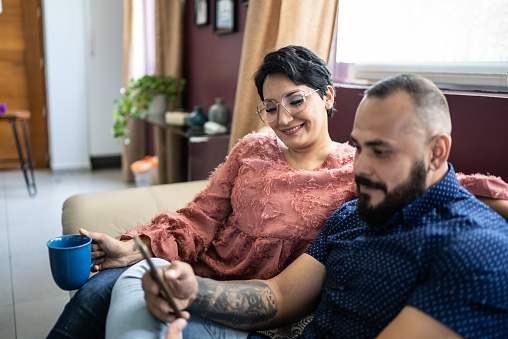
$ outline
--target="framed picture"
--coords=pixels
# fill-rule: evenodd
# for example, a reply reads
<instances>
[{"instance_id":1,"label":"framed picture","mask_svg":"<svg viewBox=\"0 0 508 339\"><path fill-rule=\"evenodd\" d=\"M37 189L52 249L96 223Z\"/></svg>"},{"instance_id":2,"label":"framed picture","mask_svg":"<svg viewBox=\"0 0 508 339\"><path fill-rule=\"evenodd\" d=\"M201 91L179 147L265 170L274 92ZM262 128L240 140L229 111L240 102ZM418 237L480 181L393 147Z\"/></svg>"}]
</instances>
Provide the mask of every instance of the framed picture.
<instances>
[{"instance_id":1,"label":"framed picture","mask_svg":"<svg viewBox=\"0 0 508 339\"><path fill-rule=\"evenodd\" d=\"M195 25L199 26L206 25L209 23L209 17L208 0L194 0L194 21Z\"/></svg>"},{"instance_id":2,"label":"framed picture","mask_svg":"<svg viewBox=\"0 0 508 339\"><path fill-rule=\"evenodd\" d=\"M215 0L215 6L214 29L215 34L225 34L232 33L236 30L235 5L235 0Z\"/></svg>"}]
</instances>

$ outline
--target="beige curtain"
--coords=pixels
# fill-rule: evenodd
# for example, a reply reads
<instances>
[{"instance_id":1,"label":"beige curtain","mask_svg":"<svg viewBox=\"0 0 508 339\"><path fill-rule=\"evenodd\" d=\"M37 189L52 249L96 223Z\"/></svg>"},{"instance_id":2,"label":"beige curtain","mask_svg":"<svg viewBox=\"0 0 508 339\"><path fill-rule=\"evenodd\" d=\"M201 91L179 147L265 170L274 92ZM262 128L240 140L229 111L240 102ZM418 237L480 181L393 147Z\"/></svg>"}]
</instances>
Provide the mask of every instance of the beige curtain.
<instances>
[{"instance_id":1,"label":"beige curtain","mask_svg":"<svg viewBox=\"0 0 508 339\"><path fill-rule=\"evenodd\" d=\"M268 1L260 0L250 0L247 12L239 74L233 114L230 148L245 135L260 128L263 124L256 115L255 108L260 99L253 81L253 77L266 52L288 45L301 45L309 48L327 62L333 35L336 13L339 0L272 0Z\"/></svg>"},{"instance_id":2,"label":"beige curtain","mask_svg":"<svg viewBox=\"0 0 508 339\"><path fill-rule=\"evenodd\" d=\"M128 145L123 141L122 148L122 179L127 182L132 182L134 178L129 165L145 156L146 144L145 123L137 119L130 119L127 126L129 132ZM123 42L122 84L124 87L128 86L130 79L138 76L138 72L135 68L136 58L133 54L136 49L133 32L135 26L133 24L133 10L134 12L133 0L123 0L123 31L122 44Z\"/></svg>"},{"instance_id":3,"label":"beige curtain","mask_svg":"<svg viewBox=\"0 0 508 339\"><path fill-rule=\"evenodd\" d=\"M155 0L155 36L156 54L155 75L168 75L181 78L182 74L183 42L183 28L184 2L180 0ZM163 128L155 127L154 131L155 137L155 151L159 159L158 176L159 174L159 183L170 183L174 182L185 181L185 173L182 172L181 160L183 157L182 152L184 139L181 137ZM180 107L170 107L170 109L175 109Z\"/></svg>"},{"instance_id":4,"label":"beige curtain","mask_svg":"<svg viewBox=\"0 0 508 339\"><path fill-rule=\"evenodd\" d=\"M182 74L183 42L183 25L184 5L182 0L155 0L155 22L156 64L155 75L168 75L180 78Z\"/></svg>"},{"instance_id":5,"label":"beige curtain","mask_svg":"<svg viewBox=\"0 0 508 339\"><path fill-rule=\"evenodd\" d=\"M180 78L182 73L183 33L183 18L184 2L180 0L154 0L155 10L155 75L171 75ZM145 52L144 41L139 41L139 30L143 30L144 23L139 23L140 17L144 18L144 14L136 13L136 17L132 16L134 11L144 10L144 1L136 0L124 0L123 27L123 86L127 85L131 78L137 78L144 75L144 60L138 55ZM156 127L154 129L155 147L155 152L159 159L159 183L182 181L183 175L179 159L181 159L182 139L164 129ZM131 119L128 124L130 144L123 144L122 157L122 177L124 181L133 181L133 175L129 168L131 163L143 158L146 154L146 132L145 123L137 119ZM143 68L143 73L140 74L139 67ZM133 25L134 20L138 20L136 26ZM170 107L174 109L178 107Z\"/></svg>"}]
</instances>

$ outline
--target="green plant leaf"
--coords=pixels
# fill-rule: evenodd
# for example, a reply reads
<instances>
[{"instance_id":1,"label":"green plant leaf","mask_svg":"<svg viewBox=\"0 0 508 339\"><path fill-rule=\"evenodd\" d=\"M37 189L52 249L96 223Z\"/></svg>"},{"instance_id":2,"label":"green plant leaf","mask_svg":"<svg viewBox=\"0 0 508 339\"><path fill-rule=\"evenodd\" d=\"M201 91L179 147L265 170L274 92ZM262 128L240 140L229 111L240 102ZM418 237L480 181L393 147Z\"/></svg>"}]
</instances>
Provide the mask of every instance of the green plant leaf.
<instances>
[{"instance_id":1,"label":"green plant leaf","mask_svg":"<svg viewBox=\"0 0 508 339\"><path fill-rule=\"evenodd\" d=\"M114 124L112 128L112 134L115 139L126 138L128 135L127 122L128 116L133 116L139 118L145 118L147 109L154 95L159 94L164 94L167 100L177 106L179 106L180 93L184 90L186 79L180 79L170 76L154 76L146 75L138 79L131 79L127 88L120 89L121 99L114 100L113 105L113 114Z\"/></svg>"}]
</instances>

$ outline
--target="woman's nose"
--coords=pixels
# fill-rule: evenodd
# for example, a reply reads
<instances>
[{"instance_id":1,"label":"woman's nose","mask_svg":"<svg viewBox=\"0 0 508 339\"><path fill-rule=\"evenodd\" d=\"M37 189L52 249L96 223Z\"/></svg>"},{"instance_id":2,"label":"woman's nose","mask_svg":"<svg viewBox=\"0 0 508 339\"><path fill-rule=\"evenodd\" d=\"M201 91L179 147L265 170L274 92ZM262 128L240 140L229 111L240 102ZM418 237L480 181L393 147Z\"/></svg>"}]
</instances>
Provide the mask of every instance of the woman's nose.
<instances>
[{"instance_id":1,"label":"woman's nose","mask_svg":"<svg viewBox=\"0 0 508 339\"><path fill-rule=\"evenodd\" d=\"M278 124L281 125L286 125L294 119L293 115L289 114L282 105L280 107L279 105Z\"/></svg>"}]
</instances>

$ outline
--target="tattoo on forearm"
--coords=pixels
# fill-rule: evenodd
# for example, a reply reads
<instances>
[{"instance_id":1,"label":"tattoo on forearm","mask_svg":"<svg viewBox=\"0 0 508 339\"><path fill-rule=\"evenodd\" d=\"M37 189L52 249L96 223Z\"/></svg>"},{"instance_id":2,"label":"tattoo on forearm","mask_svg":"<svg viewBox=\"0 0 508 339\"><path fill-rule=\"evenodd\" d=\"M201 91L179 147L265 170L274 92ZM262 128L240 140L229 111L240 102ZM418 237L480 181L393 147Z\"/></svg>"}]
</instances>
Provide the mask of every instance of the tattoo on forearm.
<instances>
[{"instance_id":1,"label":"tattoo on forearm","mask_svg":"<svg viewBox=\"0 0 508 339\"><path fill-rule=\"evenodd\" d=\"M138 248L138 246L135 242L132 247L132 251L135 252Z\"/></svg>"},{"instance_id":2,"label":"tattoo on forearm","mask_svg":"<svg viewBox=\"0 0 508 339\"><path fill-rule=\"evenodd\" d=\"M218 282L210 279L198 278L199 290L196 299L192 305L190 310L211 319L229 323L233 325L246 324L253 324L268 320L274 317L278 310L274 293L268 285L260 281Z\"/></svg>"}]
</instances>

